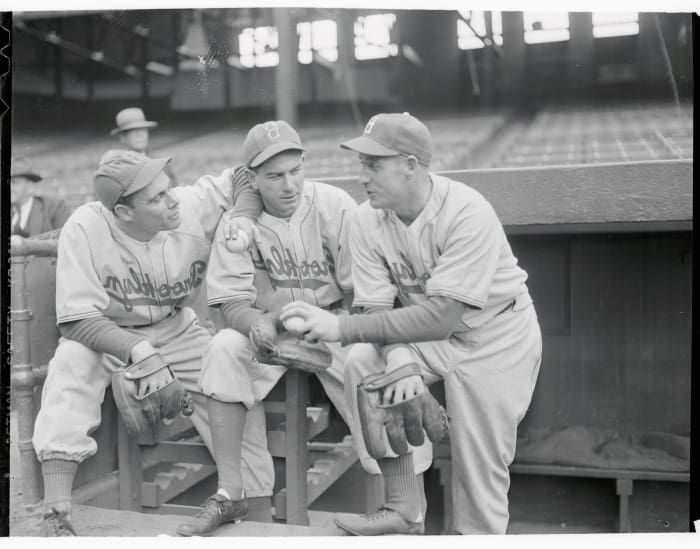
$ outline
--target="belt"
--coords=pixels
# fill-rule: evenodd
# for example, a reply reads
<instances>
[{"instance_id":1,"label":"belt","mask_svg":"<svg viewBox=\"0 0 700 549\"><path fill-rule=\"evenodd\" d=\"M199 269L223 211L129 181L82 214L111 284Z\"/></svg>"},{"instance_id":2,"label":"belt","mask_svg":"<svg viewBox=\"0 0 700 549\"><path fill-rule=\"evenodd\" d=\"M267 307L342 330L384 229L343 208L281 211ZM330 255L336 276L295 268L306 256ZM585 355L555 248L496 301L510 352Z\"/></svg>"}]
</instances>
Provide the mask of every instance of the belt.
<instances>
[{"instance_id":1,"label":"belt","mask_svg":"<svg viewBox=\"0 0 700 549\"><path fill-rule=\"evenodd\" d=\"M176 315L177 311L171 310L168 314L159 320L151 323L142 324L138 325L120 325L121 328L130 329L136 329L150 327Z\"/></svg>"}]
</instances>

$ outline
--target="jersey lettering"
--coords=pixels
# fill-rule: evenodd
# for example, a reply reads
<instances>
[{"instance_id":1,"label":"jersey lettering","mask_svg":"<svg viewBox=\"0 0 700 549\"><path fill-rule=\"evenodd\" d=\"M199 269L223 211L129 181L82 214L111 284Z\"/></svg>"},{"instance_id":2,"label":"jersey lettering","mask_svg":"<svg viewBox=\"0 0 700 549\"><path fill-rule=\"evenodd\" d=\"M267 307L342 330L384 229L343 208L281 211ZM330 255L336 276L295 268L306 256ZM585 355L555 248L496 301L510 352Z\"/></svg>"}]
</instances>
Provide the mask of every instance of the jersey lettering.
<instances>
[{"instance_id":1,"label":"jersey lettering","mask_svg":"<svg viewBox=\"0 0 700 549\"><path fill-rule=\"evenodd\" d=\"M270 246L269 251L270 259L264 260L259 256L252 261L256 269L267 271L274 290L278 287L287 288L309 288L315 291L324 286L328 285L328 282L319 278L334 274L334 267L328 258L332 258L330 252L324 248L325 260L305 260L300 263L295 261L289 248L285 248L283 253L275 246Z\"/></svg>"},{"instance_id":2,"label":"jersey lettering","mask_svg":"<svg viewBox=\"0 0 700 549\"><path fill-rule=\"evenodd\" d=\"M129 269L129 276L121 279L116 276L108 276L103 285L108 295L117 302L121 303L125 310L129 312L133 311L134 306L145 305L161 306L177 304L180 300L202 284L207 265L205 261L197 260L190 265L189 276L181 281L176 281L173 285L165 283L157 287L154 286L148 274L139 274L133 269Z\"/></svg>"},{"instance_id":3,"label":"jersey lettering","mask_svg":"<svg viewBox=\"0 0 700 549\"><path fill-rule=\"evenodd\" d=\"M401 262L392 262L391 267L385 259L385 268L389 271L391 280L403 297L408 297L408 294L425 294L424 283L430 278L430 274L426 273L422 278L418 276L410 260L403 252L399 252Z\"/></svg>"}]
</instances>

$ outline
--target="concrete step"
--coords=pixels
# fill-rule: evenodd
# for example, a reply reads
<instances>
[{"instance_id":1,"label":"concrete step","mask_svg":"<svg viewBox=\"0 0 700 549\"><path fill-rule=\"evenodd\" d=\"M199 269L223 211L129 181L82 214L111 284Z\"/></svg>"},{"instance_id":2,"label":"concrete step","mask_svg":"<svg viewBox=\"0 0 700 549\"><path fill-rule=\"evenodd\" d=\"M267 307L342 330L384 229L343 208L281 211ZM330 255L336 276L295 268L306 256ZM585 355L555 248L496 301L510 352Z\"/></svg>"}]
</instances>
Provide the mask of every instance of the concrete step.
<instances>
[{"instance_id":1,"label":"concrete step","mask_svg":"<svg viewBox=\"0 0 700 549\"><path fill-rule=\"evenodd\" d=\"M71 521L78 534L82 536L112 536L116 537L139 536L151 537L156 536L177 536L176 529L186 519L182 516L172 515L149 514L100 508L82 505L73 505ZM220 527L215 534L216 537L257 537L324 536L344 536L343 531L336 527L333 521L334 513L310 511L310 526L287 525L282 523L267 523L244 521L238 524L227 524ZM10 536L38 536L39 517L16 513L10 524Z\"/></svg>"}]
</instances>

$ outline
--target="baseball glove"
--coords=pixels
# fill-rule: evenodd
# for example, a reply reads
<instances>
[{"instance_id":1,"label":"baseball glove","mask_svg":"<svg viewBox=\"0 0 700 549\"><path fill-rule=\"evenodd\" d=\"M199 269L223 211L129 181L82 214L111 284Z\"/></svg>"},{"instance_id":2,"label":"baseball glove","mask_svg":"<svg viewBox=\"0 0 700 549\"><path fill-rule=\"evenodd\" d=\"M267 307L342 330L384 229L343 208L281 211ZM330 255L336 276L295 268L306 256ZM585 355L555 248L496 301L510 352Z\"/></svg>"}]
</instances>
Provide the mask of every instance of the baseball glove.
<instances>
[{"instance_id":1,"label":"baseball glove","mask_svg":"<svg viewBox=\"0 0 700 549\"><path fill-rule=\"evenodd\" d=\"M124 421L130 436L135 437L153 429L163 418L172 419L180 412L186 416L193 414L192 396L170 372L171 379L167 384L156 391L150 392L141 397L137 396L140 380L164 368L170 368L159 353L155 353L149 356L125 369L115 372L112 377L112 389L114 398L120 413Z\"/></svg>"},{"instance_id":2,"label":"baseball glove","mask_svg":"<svg viewBox=\"0 0 700 549\"><path fill-rule=\"evenodd\" d=\"M261 363L279 365L300 370L311 373L318 373L326 370L332 364L332 354L324 342L310 343L300 339L288 332L278 333L275 318L270 313L265 313L256 319L251 326L249 335L256 360Z\"/></svg>"},{"instance_id":3,"label":"baseball glove","mask_svg":"<svg viewBox=\"0 0 700 549\"><path fill-rule=\"evenodd\" d=\"M357 389L359 419L361 424L363 436L369 455L376 459L386 458L387 450L383 432L385 427L390 449L399 456L409 453L409 445L420 446L424 441L424 431L432 442L437 443L447 434L449 419L445 410L427 390L418 395L397 404L381 404L382 393L384 388L395 381L413 375L420 375L420 368L415 364L410 364L388 373L373 374L364 378Z\"/></svg>"}]
</instances>

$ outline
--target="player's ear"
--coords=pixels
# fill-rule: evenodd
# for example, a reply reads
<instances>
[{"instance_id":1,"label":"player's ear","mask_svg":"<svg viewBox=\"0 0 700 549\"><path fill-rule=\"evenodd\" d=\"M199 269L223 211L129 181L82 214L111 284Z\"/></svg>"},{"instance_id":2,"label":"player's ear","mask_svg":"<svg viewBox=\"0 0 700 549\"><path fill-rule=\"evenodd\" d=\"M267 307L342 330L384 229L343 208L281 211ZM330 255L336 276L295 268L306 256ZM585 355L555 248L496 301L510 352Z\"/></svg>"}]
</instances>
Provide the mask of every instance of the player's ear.
<instances>
[{"instance_id":1,"label":"player's ear","mask_svg":"<svg viewBox=\"0 0 700 549\"><path fill-rule=\"evenodd\" d=\"M410 170L410 171L414 171L418 166L418 162L417 158L413 155L407 155L407 164Z\"/></svg>"},{"instance_id":2,"label":"player's ear","mask_svg":"<svg viewBox=\"0 0 700 549\"><path fill-rule=\"evenodd\" d=\"M255 181L256 173L255 171L249 168L245 168L244 172L246 175L253 189L258 190L258 187Z\"/></svg>"},{"instance_id":3,"label":"player's ear","mask_svg":"<svg viewBox=\"0 0 700 549\"><path fill-rule=\"evenodd\" d=\"M121 203L114 206L113 212L117 217L125 221L129 221L133 220L133 212L130 207L126 204L121 204Z\"/></svg>"}]
</instances>

